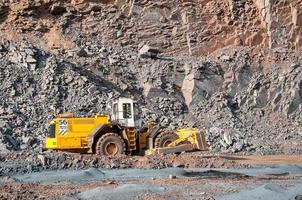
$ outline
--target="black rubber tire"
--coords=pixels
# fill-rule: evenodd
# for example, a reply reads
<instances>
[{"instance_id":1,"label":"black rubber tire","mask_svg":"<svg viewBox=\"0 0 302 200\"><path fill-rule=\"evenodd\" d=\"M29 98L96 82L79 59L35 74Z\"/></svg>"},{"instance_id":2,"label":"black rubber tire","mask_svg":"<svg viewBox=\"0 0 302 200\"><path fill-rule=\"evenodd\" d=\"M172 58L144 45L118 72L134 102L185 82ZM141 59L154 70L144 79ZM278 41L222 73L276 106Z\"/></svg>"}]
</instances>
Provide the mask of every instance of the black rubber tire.
<instances>
[{"instance_id":1,"label":"black rubber tire","mask_svg":"<svg viewBox=\"0 0 302 200\"><path fill-rule=\"evenodd\" d=\"M96 154L104 156L111 156L122 155L126 153L126 145L124 141L118 134L114 133L107 133L98 139L96 146ZM108 152L107 149L108 145L115 145L117 148L117 150L112 153Z\"/></svg>"},{"instance_id":2,"label":"black rubber tire","mask_svg":"<svg viewBox=\"0 0 302 200\"><path fill-rule=\"evenodd\" d=\"M176 133L172 132L163 132L159 134L155 139L154 145L156 149L157 148L167 147L167 142L170 143L178 139L178 135Z\"/></svg>"}]
</instances>

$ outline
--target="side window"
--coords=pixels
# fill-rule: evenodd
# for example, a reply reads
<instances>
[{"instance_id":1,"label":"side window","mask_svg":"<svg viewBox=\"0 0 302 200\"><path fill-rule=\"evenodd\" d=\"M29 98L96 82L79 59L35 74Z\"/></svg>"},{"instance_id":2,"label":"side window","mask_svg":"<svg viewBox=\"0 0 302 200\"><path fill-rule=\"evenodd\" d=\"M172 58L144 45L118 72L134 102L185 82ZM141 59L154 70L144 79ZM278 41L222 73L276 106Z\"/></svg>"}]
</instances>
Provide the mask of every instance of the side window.
<instances>
[{"instance_id":1,"label":"side window","mask_svg":"<svg viewBox=\"0 0 302 200\"><path fill-rule=\"evenodd\" d=\"M129 103L124 103L123 106L123 118L126 119L132 118L130 117L132 116L131 109L131 104Z\"/></svg>"}]
</instances>

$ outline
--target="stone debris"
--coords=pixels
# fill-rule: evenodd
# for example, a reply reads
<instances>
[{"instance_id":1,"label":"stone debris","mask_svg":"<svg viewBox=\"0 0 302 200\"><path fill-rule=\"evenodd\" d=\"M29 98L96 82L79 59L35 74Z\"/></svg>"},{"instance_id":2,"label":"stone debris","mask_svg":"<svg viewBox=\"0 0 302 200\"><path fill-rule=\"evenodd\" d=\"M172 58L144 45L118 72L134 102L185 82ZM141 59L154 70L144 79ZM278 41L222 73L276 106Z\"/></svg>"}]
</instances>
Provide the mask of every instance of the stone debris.
<instances>
[{"instance_id":1,"label":"stone debris","mask_svg":"<svg viewBox=\"0 0 302 200\"><path fill-rule=\"evenodd\" d=\"M171 175L170 173L169 178L170 179L176 179L176 176L175 175Z\"/></svg>"},{"instance_id":2,"label":"stone debris","mask_svg":"<svg viewBox=\"0 0 302 200\"><path fill-rule=\"evenodd\" d=\"M159 53L159 50L155 48L153 48L147 45L144 45L144 46L140 48L139 52L139 56L142 58L156 58Z\"/></svg>"},{"instance_id":3,"label":"stone debris","mask_svg":"<svg viewBox=\"0 0 302 200\"><path fill-rule=\"evenodd\" d=\"M50 13L54 15L60 15L66 12L67 11L64 5L63 5L59 3L53 3L55 4L51 5L50 9Z\"/></svg>"},{"instance_id":4,"label":"stone debris","mask_svg":"<svg viewBox=\"0 0 302 200\"><path fill-rule=\"evenodd\" d=\"M46 170L73 169L104 168L102 169L123 169L128 168L151 169L161 169L169 167L173 167L176 163L183 168L239 168L250 167L246 164L240 164L234 161L219 157L213 156L207 156L195 155L191 153L184 153L179 155L175 155L151 156L122 156L110 157L95 155L83 154L83 155L72 153L59 153L45 152L42 154L35 153L34 151L22 151L18 152L12 152L4 154L0 153L0 162L9 164L0 166L0 171L2 176L18 173L28 173ZM172 174L166 177L172 179L178 178Z\"/></svg>"},{"instance_id":5,"label":"stone debris","mask_svg":"<svg viewBox=\"0 0 302 200\"><path fill-rule=\"evenodd\" d=\"M32 46L23 44L19 45L9 43L6 47L8 51L1 59L2 66L1 75L1 119L0 124L2 137L8 148L16 150L30 148L40 149L42 142L46 135L49 121L51 120L54 106L61 112L73 112L78 116L92 116L99 112L110 113L107 105L115 98L130 92L130 97L136 99L141 103L142 111L142 116L145 120L152 118L158 123L170 129L179 127L194 126L198 128L206 128L208 141L211 149L215 151L265 153L275 150L281 152L289 150L281 148L285 141L280 138L286 138L287 142L293 142L302 136L298 134L286 137L287 132L297 133L301 125L297 122L300 118L301 98L299 94L301 87L301 68L296 66L283 75L274 69L265 74L253 71L252 66L247 66L242 60L247 58L237 55L231 65L222 62L209 60L194 62L189 62L185 60L176 61L159 59L155 62L144 58L137 59L134 52L122 50L106 50L109 58L101 61L97 67L92 63L104 55L98 55L99 48L91 46L86 46L94 56L93 60L81 56L78 62L65 60L64 54L60 57ZM182 66L185 64L194 76L191 93L184 93L175 86L183 84L187 71L179 72L172 72L169 66ZM187 98L192 99L190 104L185 103ZM298 147L288 151L299 152ZM234 71L232 76L225 75L230 71ZM146 94L140 94L141 90L146 90ZM282 77L281 82L277 81L278 77ZM80 66L92 66L86 69ZM245 50L247 56L250 50ZM215 91L211 85L215 85ZM238 67L235 71L233 66Z\"/></svg>"},{"instance_id":6,"label":"stone debris","mask_svg":"<svg viewBox=\"0 0 302 200\"><path fill-rule=\"evenodd\" d=\"M0 82L0 149L13 150L41 150L48 130L48 123L53 117L53 107L57 108L59 112L71 112L78 116L92 116L100 112L110 114L108 106L113 99L121 96L134 98L141 106L143 120L152 119L168 129L191 126L205 129L207 133L206 138L212 152L223 152L261 154L286 153L301 153L302 107L302 72L300 44L301 20L301 2L282 1L271 6L263 6L263 1L204 1L200 2L158 1L119 1L98 3L84 0L67 2L47 1L28 1L22 0L19 4L3 0L0 4ZM290 12L288 20L278 21L286 12Z\"/></svg>"}]
</instances>

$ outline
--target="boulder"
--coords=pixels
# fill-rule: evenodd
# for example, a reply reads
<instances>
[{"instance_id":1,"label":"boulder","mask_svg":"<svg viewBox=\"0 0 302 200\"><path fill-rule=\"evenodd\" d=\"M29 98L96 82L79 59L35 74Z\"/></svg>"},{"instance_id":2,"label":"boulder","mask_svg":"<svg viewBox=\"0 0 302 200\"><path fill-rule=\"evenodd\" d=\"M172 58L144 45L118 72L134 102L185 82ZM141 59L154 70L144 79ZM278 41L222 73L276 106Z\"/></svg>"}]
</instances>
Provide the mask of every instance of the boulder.
<instances>
[{"instance_id":1,"label":"boulder","mask_svg":"<svg viewBox=\"0 0 302 200\"><path fill-rule=\"evenodd\" d=\"M157 58L157 57L160 52L157 48L151 47L149 45L145 45L141 47L139 51L139 57L144 58Z\"/></svg>"},{"instance_id":2,"label":"boulder","mask_svg":"<svg viewBox=\"0 0 302 200\"><path fill-rule=\"evenodd\" d=\"M65 6L59 3L53 3L55 4L51 5L50 9L50 13L54 15L60 15L66 12L67 10Z\"/></svg>"}]
</instances>

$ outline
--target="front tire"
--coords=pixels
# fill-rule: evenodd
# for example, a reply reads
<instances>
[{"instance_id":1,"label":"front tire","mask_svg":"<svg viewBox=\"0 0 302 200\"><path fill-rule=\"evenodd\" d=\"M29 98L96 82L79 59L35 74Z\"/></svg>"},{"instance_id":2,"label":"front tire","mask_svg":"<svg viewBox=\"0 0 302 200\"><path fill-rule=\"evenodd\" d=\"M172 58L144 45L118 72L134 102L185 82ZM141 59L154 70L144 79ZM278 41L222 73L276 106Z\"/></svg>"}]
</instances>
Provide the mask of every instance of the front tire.
<instances>
[{"instance_id":1,"label":"front tire","mask_svg":"<svg viewBox=\"0 0 302 200\"><path fill-rule=\"evenodd\" d=\"M106 133L100 138L99 139L96 145L96 152L98 155L107 156L111 156L122 155L126 153L126 145L124 141L118 134L114 133Z\"/></svg>"},{"instance_id":2,"label":"front tire","mask_svg":"<svg viewBox=\"0 0 302 200\"><path fill-rule=\"evenodd\" d=\"M155 143L154 144L155 148L159 148L168 147L170 143L171 144L174 141L178 139L178 135L176 133L172 132L164 132L160 133L155 139Z\"/></svg>"}]
</instances>

